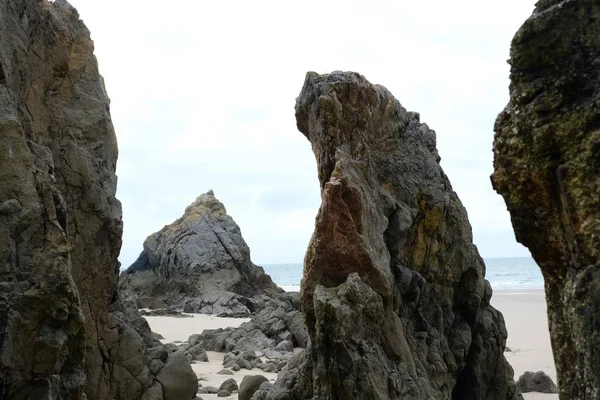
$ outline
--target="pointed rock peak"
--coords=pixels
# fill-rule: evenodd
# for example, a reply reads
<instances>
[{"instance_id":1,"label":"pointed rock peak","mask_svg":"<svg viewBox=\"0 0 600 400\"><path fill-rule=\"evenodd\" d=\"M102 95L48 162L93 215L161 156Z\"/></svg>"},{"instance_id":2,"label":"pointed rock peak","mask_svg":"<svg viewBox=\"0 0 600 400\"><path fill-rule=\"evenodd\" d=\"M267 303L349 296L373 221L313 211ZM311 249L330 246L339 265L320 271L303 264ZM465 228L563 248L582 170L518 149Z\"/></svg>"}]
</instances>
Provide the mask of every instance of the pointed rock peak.
<instances>
[{"instance_id":1,"label":"pointed rock peak","mask_svg":"<svg viewBox=\"0 0 600 400\"><path fill-rule=\"evenodd\" d=\"M203 214L208 213L218 215L228 215L225 207L214 195L213 189L206 192L200 195L196 199L191 205L186 208L185 215L193 213Z\"/></svg>"}]
</instances>

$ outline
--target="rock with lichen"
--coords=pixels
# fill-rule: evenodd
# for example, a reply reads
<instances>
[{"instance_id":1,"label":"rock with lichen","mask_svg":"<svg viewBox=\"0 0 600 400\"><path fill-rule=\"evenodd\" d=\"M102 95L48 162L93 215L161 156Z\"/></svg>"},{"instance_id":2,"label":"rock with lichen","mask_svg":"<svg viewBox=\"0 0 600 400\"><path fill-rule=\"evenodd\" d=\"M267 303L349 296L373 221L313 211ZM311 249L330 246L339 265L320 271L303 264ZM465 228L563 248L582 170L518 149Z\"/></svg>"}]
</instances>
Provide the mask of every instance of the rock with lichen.
<instances>
[{"instance_id":1,"label":"rock with lichen","mask_svg":"<svg viewBox=\"0 0 600 400\"><path fill-rule=\"evenodd\" d=\"M435 132L419 120L419 114L406 111L385 87L372 84L359 74L348 72L324 74L308 73L302 90L296 102L297 127L311 143L316 158L322 201L316 220L314 232L306 254L301 293L302 308L310 337L310 345L302 356L290 364L274 386L261 391L254 397L262 400L283 398L302 399L464 399L515 400L521 398L513 379L513 371L503 355L507 334L502 314L490 305L492 290L485 278L485 266L474 244L466 212L439 164Z\"/></svg>"},{"instance_id":2,"label":"rock with lichen","mask_svg":"<svg viewBox=\"0 0 600 400\"><path fill-rule=\"evenodd\" d=\"M153 337L148 325L128 303L119 299L117 287L122 230L121 205L115 196L117 181L116 175L117 143L109 111L109 101L98 68L89 32L76 11L67 1L11 0L0 3L0 399L70 399L74 400L143 399L163 400L163 389L156 377L163 365L161 360L149 359L148 348L163 348ZM179 365L181 371L193 373L186 360ZM196 382L186 384L191 389Z\"/></svg>"},{"instance_id":3,"label":"rock with lichen","mask_svg":"<svg viewBox=\"0 0 600 400\"><path fill-rule=\"evenodd\" d=\"M576 400L600 398L600 274L600 132L599 128L600 72L597 65L600 58L600 4L591 0L571 1L541 0L536 5L534 13L517 32L512 42L510 60L511 70L510 101L495 123L493 187L503 196L510 214L517 240L529 248L544 276L550 333L557 373L559 394L562 399Z\"/></svg>"}]
</instances>

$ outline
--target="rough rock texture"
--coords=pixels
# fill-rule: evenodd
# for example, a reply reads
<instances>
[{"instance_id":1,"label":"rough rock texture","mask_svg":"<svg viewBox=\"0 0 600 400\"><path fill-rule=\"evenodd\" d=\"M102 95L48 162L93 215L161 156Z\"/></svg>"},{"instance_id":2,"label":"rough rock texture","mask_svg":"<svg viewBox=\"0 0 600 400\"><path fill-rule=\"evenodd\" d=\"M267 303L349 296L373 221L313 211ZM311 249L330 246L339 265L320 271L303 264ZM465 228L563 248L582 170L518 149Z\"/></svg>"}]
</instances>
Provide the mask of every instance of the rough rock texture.
<instances>
[{"instance_id":1,"label":"rough rock texture","mask_svg":"<svg viewBox=\"0 0 600 400\"><path fill-rule=\"evenodd\" d=\"M276 347L283 343L289 343L288 346L295 347L306 348L309 338L303 315L300 310L300 295L296 292L284 293L269 301L261 311L252 316L251 320L242 324L237 328L215 329L205 330L199 335L193 335L187 342L192 343L199 343L208 351L226 352L251 350L252 351L263 351L267 349L283 350Z\"/></svg>"},{"instance_id":2,"label":"rough rock texture","mask_svg":"<svg viewBox=\"0 0 600 400\"><path fill-rule=\"evenodd\" d=\"M560 398L572 400L600 398L600 250L600 68L600 5L593 1L553 1L543 0L538 2L534 13L523 25L513 39L510 58L511 70L510 102L497 119L495 127L493 186L504 198L510 213L517 240L529 248L544 277L550 331L557 373Z\"/></svg>"},{"instance_id":3,"label":"rough rock texture","mask_svg":"<svg viewBox=\"0 0 600 400\"><path fill-rule=\"evenodd\" d=\"M109 101L97 65L89 32L74 9L65 0L0 0L0 399L142 399L162 400L162 387L154 378L145 349L157 344L146 322L132 309L118 299L117 286L122 228L120 203L115 199L117 144L109 112ZM153 369L158 372L161 360L157 359Z\"/></svg>"},{"instance_id":4,"label":"rough rock texture","mask_svg":"<svg viewBox=\"0 0 600 400\"><path fill-rule=\"evenodd\" d=\"M519 390L523 393L531 392L552 393L557 393L557 388L551 378L547 374L542 371L535 372L531 371L527 371L522 375L520 376L517 382L517 386Z\"/></svg>"},{"instance_id":5,"label":"rough rock texture","mask_svg":"<svg viewBox=\"0 0 600 400\"><path fill-rule=\"evenodd\" d=\"M174 222L148 237L144 243L144 249L138 258L121 276L120 289L124 296L136 295L142 302L141 306L152 306L157 303L169 306L175 306L187 312L195 312L213 314L247 314L260 310L268 298L282 292L262 269L251 262L249 249L241 234L240 228L226 212L225 207L214 196L214 192L210 191L199 196L191 205L187 207L183 216Z\"/></svg>"},{"instance_id":6,"label":"rough rock texture","mask_svg":"<svg viewBox=\"0 0 600 400\"><path fill-rule=\"evenodd\" d=\"M474 244L467 214L439 164L435 132L419 121L419 114L407 112L385 87L371 84L360 74L336 72L326 75L309 73L295 106L298 129L309 139L316 157L322 192L322 202L306 256L301 298L312 346L307 349L307 360L298 373L283 384L294 399L472 399L503 400L520 398L513 380L513 372L503 355L507 334L502 314L490 306L491 286L484 278L485 268ZM262 391L259 398L269 398Z\"/></svg>"},{"instance_id":7,"label":"rough rock texture","mask_svg":"<svg viewBox=\"0 0 600 400\"><path fill-rule=\"evenodd\" d=\"M162 384L164 395L164 400L170 400L193 399L198 391L198 387L197 376L190 367L188 360L183 352L180 351L169 354L165 366L161 369L156 378Z\"/></svg>"},{"instance_id":8,"label":"rough rock texture","mask_svg":"<svg viewBox=\"0 0 600 400\"><path fill-rule=\"evenodd\" d=\"M248 375L243 378L239 386L239 390L238 399L241 400L250 400L255 392L259 389L260 385L265 382L269 382L267 378L261 375Z\"/></svg>"}]
</instances>

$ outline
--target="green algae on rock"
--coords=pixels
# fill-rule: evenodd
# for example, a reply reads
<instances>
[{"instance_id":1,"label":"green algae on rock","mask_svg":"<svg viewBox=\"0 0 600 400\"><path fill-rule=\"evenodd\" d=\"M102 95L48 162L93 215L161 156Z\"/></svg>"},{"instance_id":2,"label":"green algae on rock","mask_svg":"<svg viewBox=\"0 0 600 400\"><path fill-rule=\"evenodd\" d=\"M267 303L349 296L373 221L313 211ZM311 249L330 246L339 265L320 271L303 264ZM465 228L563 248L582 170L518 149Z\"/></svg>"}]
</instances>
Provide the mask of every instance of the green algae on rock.
<instances>
[{"instance_id":1,"label":"green algae on rock","mask_svg":"<svg viewBox=\"0 0 600 400\"><path fill-rule=\"evenodd\" d=\"M503 197L510 213L517 240L529 248L544 277L550 331L558 379L558 391L561 399L575 400L600 398L600 280L600 21L600 4L590 0L572 1L541 0L537 4L534 13L516 33L511 46L510 102L497 118L495 126L493 187Z\"/></svg>"}]
</instances>

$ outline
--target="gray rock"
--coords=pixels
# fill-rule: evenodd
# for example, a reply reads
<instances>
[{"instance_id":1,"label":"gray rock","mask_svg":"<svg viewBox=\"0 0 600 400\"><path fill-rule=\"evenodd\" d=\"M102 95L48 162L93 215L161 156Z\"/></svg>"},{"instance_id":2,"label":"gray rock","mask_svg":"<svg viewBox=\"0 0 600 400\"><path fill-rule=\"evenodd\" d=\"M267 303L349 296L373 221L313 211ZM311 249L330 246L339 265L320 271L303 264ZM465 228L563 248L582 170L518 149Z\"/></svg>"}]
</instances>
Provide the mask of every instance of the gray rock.
<instances>
[{"instance_id":1,"label":"gray rock","mask_svg":"<svg viewBox=\"0 0 600 400\"><path fill-rule=\"evenodd\" d=\"M238 400L251 400L253 395L260 387L263 382L268 382L267 378L261 375L248 375L243 378L240 384L239 389Z\"/></svg>"},{"instance_id":2,"label":"gray rock","mask_svg":"<svg viewBox=\"0 0 600 400\"><path fill-rule=\"evenodd\" d=\"M224 375L231 375L235 374L231 371L227 369L222 369L221 371L217 372L217 374Z\"/></svg>"},{"instance_id":3,"label":"gray rock","mask_svg":"<svg viewBox=\"0 0 600 400\"><path fill-rule=\"evenodd\" d=\"M230 368L236 371L242 368L251 369L258 366L261 362L260 358L252 351L245 351L237 355L233 353L228 353L224 355L223 366L226 368Z\"/></svg>"},{"instance_id":4,"label":"gray rock","mask_svg":"<svg viewBox=\"0 0 600 400\"><path fill-rule=\"evenodd\" d=\"M162 400L162 390L152 374L161 365L147 358L146 350L158 345L146 322L117 290L119 265L118 256L122 240L122 210L116 196L117 178L115 172L118 150L110 112L110 103L93 51L94 47L89 31L74 8L66 0L46 1L0 1L0 338L0 397L7 399L129 399Z\"/></svg>"},{"instance_id":5,"label":"gray rock","mask_svg":"<svg viewBox=\"0 0 600 400\"><path fill-rule=\"evenodd\" d=\"M209 361L208 356L204 348L203 348L199 345L197 344L190 347L186 345L186 349L184 350L184 354L185 354L189 361L194 361L207 362Z\"/></svg>"},{"instance_id":6,"label":"gray rock","mask_svg":"<svg viewBox=\"0 0 600 400\"><path fill-rule=\"evenodd\" d=\"M173 400L192 399L198 391L198 383L197 378L188 361L182 352L170 353L165 365L155 378L162 384L165 400Z\"/></svg>"},{"instance_id":7,"label":"gray rock","mask_svg":"<svg viewBox=\"0 0 600 400\"><path fill-rule=\"evenodd\" d=\"M144 299L141 303L150 306L152 299L181 309L185 312L206 313L219 315L240 314L246 315L259 310L269 298L283 292L262 269L251 262L249 249L241 234L240 228L226 212L225 208L210 191L199 196L191 205L187 207L183 216L146 239L143 251L137 260L123 273L119 284L121 293L125 296L137 296Z\"/></svg>"},{"instance_id":8,"label":"gray rock","mask_svg":"<svg viewBox=\"0 0 600 400\"><path fill-rule=\"evenodd\" d=\"M491 286L485 279L485 266L472 240L472 234L465 210L440 166L435 132L421 122L418 113L409 112L382 86L372 84L357 73L335 71L329 74L308 73L302 90L296 102L297 127L310 141L316 159L322 201L305 259L301 301L310 340L302 365L295 369L285 368L275 384L276 389L261 391L257 398L270 400L286 395L295 399L412 399L416 400L453 399L515 400L522 398L516 388L512 371L503 354L507 334L502 315L490 305Z\"/></svg>"},{"instance_id":9,"label":"gray rock","mask_svg":"<svg viewBox=\"0 0 600 400\"><path fill-rule=\"evenodd\" d=\"M535 372L531 371L527 371L522 375L520 376L517 382L517 386L519 390L523 393L533 392L548 393L557 393L557 386L552 380L545 372L541 371Z\"/></svg>"},{"instance_id":10,"label":"gray rock","mask_svg":"<svg viewBox=\"0 0 600 400\"><path fill-rule=\"evenodd\" d=\"M219 390L224 390L229 392L233 392L238 390L238 385L235 379L231 378L226 380L220 385Z\"/></svg>"},{"instance_id":11,"label":"gray rock","mask_svg":"<svg viewBox=\"0 0 600 400\"><path fill-rule=\"evenodd\" d=\"M277 372L278 369L276 363L274 362L265 362L267 363L262 363L257 366L263 371L266 372Z\"/></svg>"},{"instance_id":12,"label":"gray rock","mask_svg":"<svg viewBox=\"0 0 600 400\"><path fill-rule=\"evenodd\" d=\"M219 390L219 392L217 394L218 397L227 397L231 395L231 393L229 391L225 390Z\"/></svg>"},{"instance_id":13,"label":"gray rock","mask_svg":"<svg viewBox=\"0 0 600 400\"><path fill-rule=\"evenodd\" d=\"M517 240L528 248L544 275L549 328L561 399L600 399L600 341L598 317L600 313L600 188L600 165L597 94L600 87L600 75L596 65L599 56L597 44L600 34L596 21L600 16L600 5L592 0L569 1L541 0L536 2L535 10L512 39L510 55L510 102L497 117L494 129L494 172L491 178L494 189L504 197ZM595 22L581 24L582 19Z\"/></svg>"},{"instance_id":14,"label":"gray rock","mask_svg":"<svg viewBox=\"0 0 600 400\"><path fill-rule=\"evenodd\" d=\"M210 351L228 352L253 350L263 352L267 349L271 349L283 342L291 342L292 346L305 347L308 342L308 334L302 313L300 311L300 301L298 293L284 293L269 301L263 309L252 317L251 321L242 324L236 329L230 328L226 329L206 330L201 335L194 335L194 343L200 343L206 349ZM288 343L280 344L287 352L291 348Z\"/></svg>"},{"instance_id":15,"label":"gray rock","mask_svg":"<svg viewBox=\"0 0 600 400\"><path fill-rule=\"evenodd\" d=\"M204 386L200 388L198 392L200 393L207 394L217 394L219 391L219 389L213 386Z\"/></svg>"},{"instance_id":16,"label":"gray rock","mask_svg":"<svg viewBox=\"0 0 600 400\"><path fill-rule=\"evenodd\" d=\"M293 352L294 348L293 344L289 341L282 341L276 346L274 350L281 352Z\"/></svg>"}]
</instances>

